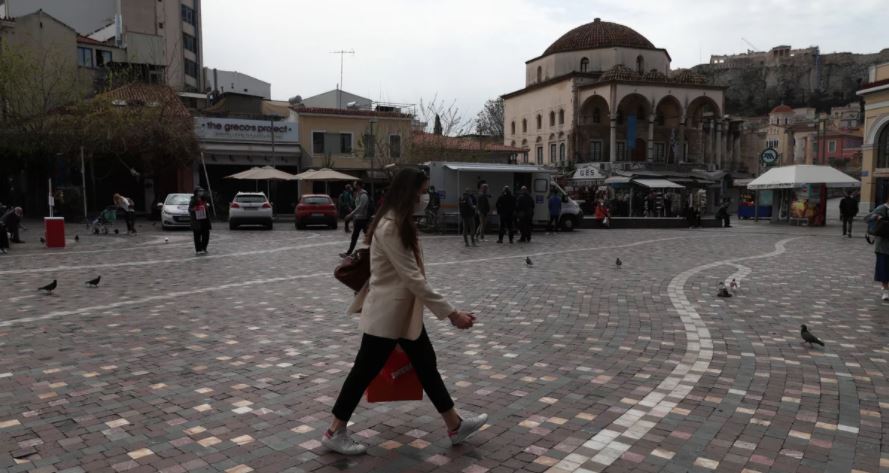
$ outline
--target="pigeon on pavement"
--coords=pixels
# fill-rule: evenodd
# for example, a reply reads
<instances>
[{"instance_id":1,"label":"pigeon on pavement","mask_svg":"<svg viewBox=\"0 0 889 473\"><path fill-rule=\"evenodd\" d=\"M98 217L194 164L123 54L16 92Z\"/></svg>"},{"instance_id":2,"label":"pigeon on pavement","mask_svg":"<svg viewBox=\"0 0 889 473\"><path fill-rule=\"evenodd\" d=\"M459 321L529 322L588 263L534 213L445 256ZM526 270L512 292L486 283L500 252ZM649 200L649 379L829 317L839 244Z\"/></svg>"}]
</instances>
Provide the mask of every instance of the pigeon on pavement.
<instances>
[{"instance_id":1,"label":"pigeon on pavement","mask_svg":"<svg viewBox=\"0 0 889 473\"><path fill-rule=\"evenodd\" d=\"M96 287L100 284L101 276L99 276L94 279L90 280L85 283L88 287Z\"/></svg>"},{"instance_id":2,"label":"pigeon on pavement","mask_svg":"<svg viewBox=\"0 0 889 473\"><path fill-rule=\"evenodd\" d=\"M57 286L57 280L54 279L52 282L42 287L38 288L38 291L40 291L44 292L48 294L52 292Z\"/></svg>"},{"instance_id":3,"label":"pigeon on pavement","mask_svg":"<svg viewBox=\"0 0 889 473\"><path fill-rule=\"evenodd\" d=\"M801 327L801 336L804 341L804 343L808 343L811 348L815 344L819 344L817 345L825 346L824 342L819 339L810 332L808 331L807 327L804 323Z\"/></svg>"},{"instance_id":4,"label":"pigeon on pavement","mask_svg":"<svg viewBox=\"0 0 889 473\"><path fill-rule=\"evenodd\" d=\"M732 295L728 290L724 283L725 282L720 281L719 284L719 288L717 296L725 298L732 297Z\"/></svg>"},{"instance_id":5,"label":"pigeon on pavement","mask_svg":"<svg viewBox=\"0 0 889 473\"><path fill-rule=\"evenodd\" d=\"M620 258L619 257L616 259L616 263L615 263L617 267L621 267L622 266L622 262Z\"/></svg>"},{"instance_id":6,"label":"pigeon on pavement","mask_svg":"<svg viewBox=\"0 0 889 473\"><path fill-rule=\"evenodd\" d=\"M733 278L730 283L730 287L733 291L739 288L740 286L738 282L737 282L735 278Z\"/></svg>"},{"instance_id":7,"label":"pigeon on pavement","mask_svg":"<svg viewBox=\"0 0 889 473\"><path fill-rule=\"evenodd\" d=\"M528 257L527 256L525 261L528 266L532 266L533 264L532 260Z\"/></svg>"}]
</instances>

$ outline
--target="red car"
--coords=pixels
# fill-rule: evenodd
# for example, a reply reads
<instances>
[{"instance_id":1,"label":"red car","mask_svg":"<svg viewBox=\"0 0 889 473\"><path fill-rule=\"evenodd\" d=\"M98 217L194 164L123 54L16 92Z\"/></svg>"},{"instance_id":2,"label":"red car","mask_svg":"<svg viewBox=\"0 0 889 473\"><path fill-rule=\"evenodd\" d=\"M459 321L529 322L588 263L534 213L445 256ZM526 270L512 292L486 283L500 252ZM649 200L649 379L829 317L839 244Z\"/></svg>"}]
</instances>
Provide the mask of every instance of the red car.
<instances>
[{"instance_id":1,"label":"red car","mask_svg":"<svg viewBox=\"0 0 889 473\"><path fill-rule=\"evenodd\" d=\"M297 229L305 229L307 225L326 225L332 229L336 229L338 224L336 207L330 196L321 194L308 194L302 196L295 210L295 225Z\"/></svg>"}]
</instances>

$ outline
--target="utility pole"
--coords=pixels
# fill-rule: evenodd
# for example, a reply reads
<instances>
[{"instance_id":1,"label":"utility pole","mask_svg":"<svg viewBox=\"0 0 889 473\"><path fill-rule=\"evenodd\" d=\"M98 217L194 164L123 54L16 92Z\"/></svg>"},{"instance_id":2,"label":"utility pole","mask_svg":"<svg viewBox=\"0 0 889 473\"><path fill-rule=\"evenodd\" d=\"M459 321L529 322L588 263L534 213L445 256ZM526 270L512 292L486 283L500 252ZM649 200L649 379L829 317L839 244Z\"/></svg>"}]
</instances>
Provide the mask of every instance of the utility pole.
<instances>
[{"instance_id":1,"label":"utility pole","mask_svg":"<svg viewBox=\"0 0 889 473\"><path fill-rule=\"evenodd\" d=\"M354 50L341 50L329 52L332 54L338 54L341 56L340 79L337 90L338 91L337 98L337 108L342 108L342 101L343 79L343 71L344 55L349 54L353 55L355 54Z\"/></svg>"}]
</instances>

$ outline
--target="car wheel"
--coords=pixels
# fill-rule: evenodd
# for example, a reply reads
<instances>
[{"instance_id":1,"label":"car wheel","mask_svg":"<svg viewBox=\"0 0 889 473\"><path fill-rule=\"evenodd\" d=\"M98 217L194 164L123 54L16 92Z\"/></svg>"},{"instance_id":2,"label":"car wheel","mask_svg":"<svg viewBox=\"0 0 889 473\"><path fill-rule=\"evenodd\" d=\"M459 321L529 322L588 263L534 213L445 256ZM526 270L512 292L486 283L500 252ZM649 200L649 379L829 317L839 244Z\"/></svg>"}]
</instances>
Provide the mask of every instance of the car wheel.
<instances>
[{"instance_id":1,"label":"car wheel","mask_svg":"<svg viewBox=\"0 0 889 473\"><path fill-rule=\"evenodd\" d=\"M229 222L229 228L230 230L234 230L237 229L237 225L235 223Z\"/></svg>"},{"instance_id":2,"label":"car wheel","mask_svg":"<svg viewBox=\"0 0 889 473\"><path fill-rule=\"evenodd\" d=\"M274 226L273 222L269 222L264 226L266 230L273 230L273 226Z\"/></svg>"},{"instance_id":3,"label":"car wheel","mask_svg":"<svg viewBox=\"0 0 889 473\"><path fill-rule=\"evenodd\" d=\"M338 228L338 222L335 220L328 225L328 226L330 229L335 230Z\"/></svg>"},{"instance_id":4,"label":"car wheel","mask_svg":"<svg viewBox=\"0 0 889 473\"><path fill-rule=\"evenodd\" d=\"M574 217L563 217L561 222L561 226L563 231L572 232L575 228L577 223Z\"/></svg>"}]
</instances>

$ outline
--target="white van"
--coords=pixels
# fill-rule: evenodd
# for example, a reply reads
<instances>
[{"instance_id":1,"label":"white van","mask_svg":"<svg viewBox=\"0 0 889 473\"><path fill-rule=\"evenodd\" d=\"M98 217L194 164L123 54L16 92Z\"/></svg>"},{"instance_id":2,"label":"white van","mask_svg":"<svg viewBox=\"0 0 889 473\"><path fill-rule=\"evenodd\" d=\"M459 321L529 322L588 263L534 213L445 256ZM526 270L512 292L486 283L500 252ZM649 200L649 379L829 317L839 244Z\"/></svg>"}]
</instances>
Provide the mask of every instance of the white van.
<instances>
[{"instance_id":1,"label":"white van","mask_svg":"<svg viewBox=\"0 0 889 473\"><path fill-rule=\"evenodd\" d=\"M430 185L435 187L441 201L441 210L446 222L450 223L456 221L459 210L458 200L467 187L475 192L481 183L487 183L492 197L492 213L496 212L495 203L504 186L509 186L517 195L522 186L527 187L536 204L533 220L535 224L547 224L549 216L547 202L550 189L554 188L561 194L563 199L560 222L563 229L570 231L579 226L583 218L583 214L578 203L568 197L566 192L554 181L555 172L539 166L482 163L448 162L435 161L424 163L419 167L430 176Z\"/></svg>"}]
</instances>

